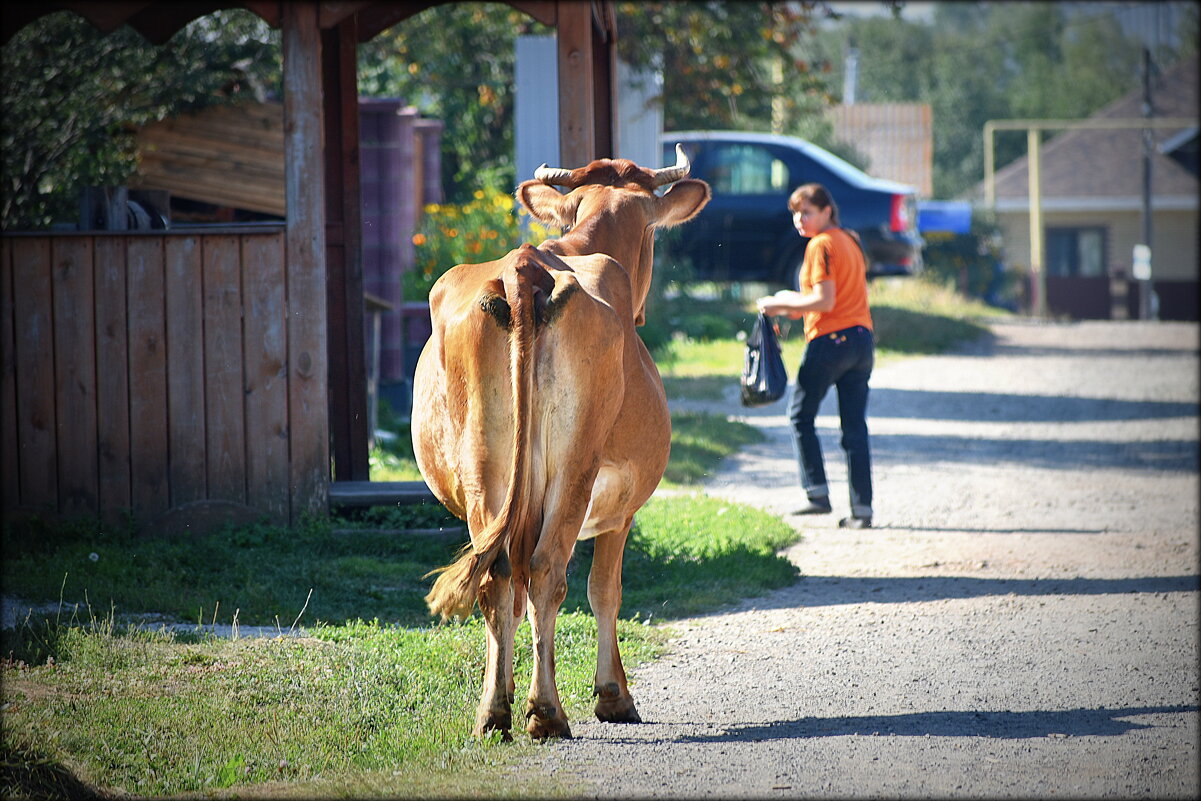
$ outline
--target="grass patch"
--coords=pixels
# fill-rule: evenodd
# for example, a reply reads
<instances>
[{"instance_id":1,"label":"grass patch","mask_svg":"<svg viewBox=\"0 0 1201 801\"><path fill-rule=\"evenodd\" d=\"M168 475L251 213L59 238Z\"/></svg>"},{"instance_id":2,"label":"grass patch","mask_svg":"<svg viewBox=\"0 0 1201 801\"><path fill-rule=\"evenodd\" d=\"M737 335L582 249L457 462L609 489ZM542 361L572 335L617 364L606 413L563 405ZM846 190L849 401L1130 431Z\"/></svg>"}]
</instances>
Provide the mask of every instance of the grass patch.
<instances>
[{"instance_id":1,"label":"grass patch","mask_svg":"<svg viewBox=\"0 0 1201 801\"><path fill-rule=\"evenodd\" d=\"M450 558L454 545L437 539L369 533L333 535L334 522L311 521L303 530L228 531L191 541L160 542L78 529L17 544L6 539L5 588L30 600L84 597L99 607L63 605L63 612L26 620L3 644L3 771L0 786L6 796L83 797L88 789L147 797L188 794L394 796L419 797L571 794L571 788L535 786L498 769L534 752L528 739L503 747L469 737L483 667L484 635L478 613L465 623L432 626L421 599L429 585L420 576ZM787 524L760 511L714 499L684 496L652 499L637 517L624 559L624 606L618 632L627 668L659 654L667 633L646 623L702 613L792 582L797 569L775 552L798 536ZM585 594L593 544L581 542L569 568L569 592L556 631L557 681L570 719L591 715L591 683L596 659L595 626ZM230 640L121 622L124 613L158 611L171 581L180 582L184 620L262 622L288 628L315 585L303 619L308 638ZM519 628L516 665L520 699L529 685L529 625ZM46 594L33 575L83 567ZM104 572L107 563L124 564L126 572ZM95 563L87 557L99 547L104 554ZM202 598L204 613L190 613Z\"/></svg>"},{"instance_id":2,"label":"grass patch","mask_svg":"<svg viewBox=\"0 0 1201 801\"><path fill-rule=\"evenodd\" d=\"M52 798L79 784L140 798L240 789L239 794L284 784L307 795L403 795L439 795L494 781L489 770L530 752L530 744L520 738L513 748L497 748L493 740L476 741L469 733L485 658L482 625L477 618L462 624L410 630L369 621L315 629L311 639L208 640L189 646L163 634L133 629L115 637L103 624L70 629L63 640L62 659L39 667L10 664L5 669L4 751L26 767L4 776L6 798L39 789ZM558 674L563 701L573 718L590 713L592 672L595 668L595 622L588 614L562 614L557 626ZM628 621L621 625L622 647L635 665L658 652L663 634ZM528 623L518 631L517 682L528 687L531 663Z\"/></svg>"},{"instance_id":3,"label":"grass patch","mask_svg":"<svg viewBox=\"0 0 1201 801\"><path fill-rule=\"evenodd\" d=\"M871 283L870 296L878 351L884 359L904 355L921 355L942 353L959 345L979 339L987 334L986 320L1013 316L1008 312L988 305L978 300L966 298L934 278L882 278Z\"/></svg>"},{"instance_id":4,"label":"grass patch","mask_svg":"<svg viewBox=\"0 0 1201 801\"><path fill-rule=\"evenodd\" d=\"M747 445L763 441L764 435L754 426L717 415L697 412L678 412L672 414L672 441L670 458L661 486L676 487L698 485L713 474L722 459Z\"/></svg>"}]
</instances>

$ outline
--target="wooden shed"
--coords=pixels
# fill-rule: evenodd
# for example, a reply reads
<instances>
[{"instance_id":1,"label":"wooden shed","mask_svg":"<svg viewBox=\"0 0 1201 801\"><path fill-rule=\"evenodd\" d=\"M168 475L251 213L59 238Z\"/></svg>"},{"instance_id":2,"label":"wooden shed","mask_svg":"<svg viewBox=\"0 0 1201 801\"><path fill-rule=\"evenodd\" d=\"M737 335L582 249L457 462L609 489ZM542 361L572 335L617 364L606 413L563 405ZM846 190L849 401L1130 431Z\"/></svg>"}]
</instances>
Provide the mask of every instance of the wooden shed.
<instances>
[{"instance_id":1,"label":"wooden shed","mask_svg":"<svg viewBox=\"0 0 1201 801\"><path fill-rule=\"evenodd\" d=\"M369 481L367 379L365 360L356 46L435 2L241 2L282 33L286 222L144 231L5 232L0 241L0 479L5 522L95 513L114 520L128 513L151 535L206 528L216 522L265 518L285 524L328 509L332 488ZM508 4L557 29L559 60L560 164L578 165L613 152L614 21L609 0L533 0ZM1 11L5 38L41 15L65 9L79 13L106 33L128 23L153 43L163 43L185 24L230 3L6 3Z\"/></svg>"}]
</instances>

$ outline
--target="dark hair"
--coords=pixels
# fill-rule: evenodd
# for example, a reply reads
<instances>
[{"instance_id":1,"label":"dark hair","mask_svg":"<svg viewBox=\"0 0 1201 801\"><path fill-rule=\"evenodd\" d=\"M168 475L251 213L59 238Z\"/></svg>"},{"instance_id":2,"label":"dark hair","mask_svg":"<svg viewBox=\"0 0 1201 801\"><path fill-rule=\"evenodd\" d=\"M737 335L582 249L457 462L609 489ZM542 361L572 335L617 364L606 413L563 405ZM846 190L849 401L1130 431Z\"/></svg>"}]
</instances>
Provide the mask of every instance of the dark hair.
<instances>
[{"instance_id":1,"label":"dark hair","mask_svg":"<svg viewBox=\"0 0 1201 801\"><path fill-rule=\"evenodd\" d=\"M806 202L820 209L831 208L830 225L841 227L838 208L830 193L823 185L816 183L807 183L796 188L789 197L788 208L794 212L800 211L801 203Z\"/></svg>"}]
</instances>

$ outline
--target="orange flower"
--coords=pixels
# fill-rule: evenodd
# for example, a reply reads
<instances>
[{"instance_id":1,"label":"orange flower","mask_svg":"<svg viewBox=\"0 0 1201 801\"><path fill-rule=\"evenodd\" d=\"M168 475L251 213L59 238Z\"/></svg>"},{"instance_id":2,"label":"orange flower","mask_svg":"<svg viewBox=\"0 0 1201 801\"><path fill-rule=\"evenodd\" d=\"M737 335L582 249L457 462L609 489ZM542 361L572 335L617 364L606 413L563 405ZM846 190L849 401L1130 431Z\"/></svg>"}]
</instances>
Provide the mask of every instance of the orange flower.
<instances>
[{"instance_id":1,"label":"orange flower","mask_svg":"<svg viewBox=\"0 0 1201 801\"><path fill-rule=\"evenodd\" d=\"M419 246L423 245L427 242L425 235L421 233L417 233L412 236L412 242L415 246Z\"/></svg>"}]
</instances>

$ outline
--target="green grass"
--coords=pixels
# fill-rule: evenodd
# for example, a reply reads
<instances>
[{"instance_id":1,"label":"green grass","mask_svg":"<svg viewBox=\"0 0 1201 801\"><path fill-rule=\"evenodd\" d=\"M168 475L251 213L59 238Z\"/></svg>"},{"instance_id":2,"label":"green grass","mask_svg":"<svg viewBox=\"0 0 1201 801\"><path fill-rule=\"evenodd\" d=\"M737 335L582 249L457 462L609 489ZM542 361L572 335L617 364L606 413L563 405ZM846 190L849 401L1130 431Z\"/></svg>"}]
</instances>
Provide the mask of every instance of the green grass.
<instances>
[{"instance_id":1,"label":"green grass","mask_svg":"<svg viewBox=\"0 0 1201 801\"><path fill-rule=\"evenodd\" d=\"M564 794L572 790L498 779L496 769L533 752L525 738L506 748L469 737L483 664L483 632L478 613L464 623L432 625L420 599L430 584L421 575L450 558L450 542L414 536L331 533L332 524L313 521L303 530L230 530L190 541L165 542L90 532L83 526L28 540L6 539L5 588L29 600L89 598L90 605L63 604L60 612L28 620L4 642L3 772L0 788L7 795L67 796L72 782L143 797L233 790L241 794L395 795L401 785L405 796ZM793 529L764 512L701 496L656 498L640 511L626 551L621 648L628 668L659 654L668 633L645 623L700 613L793 582L797 568L775 552L798 537ZM569 566L569 590L556 632L557 681L570 719L591 715L591 682L596 658L595 627L585 594L593 544L584 541ZM309 637L237 641L122 622L127 614L183 608L185 620L291 625L298 616ZM525 623L519 631L516 668L521 697L529 683L529 630ZM47 596L44 576L84 562L95 572L68 573ZM153 586L180 585L179 608Z\"/></svg>"},{"instance_id":2,"label":"green grass","mask_svg":"<svg viewBox=\"0 0 1201 801\"><path fill-rule=\"evenodd\" d=\"M754 426L717 415L698 412L677 412L672 414L672 443L669 461L661 486L672 487L696 486L712 475L723 458L749 444L761 442L764 435Z\"/></svg>"},{"instance_id":3,"label":"green grass","mask_svg":"<svg viewBox=\"0 0 1201 801\"><path fill-rule=\"evenodd\" d=\"M490 771L531 752L523 737L513 747L497 748L495 740L476 741L470 733L484 659L483 631L478 617L466 623L408 630L375 622L316 628L311 639L208 640L184 645L167 634L136 630L115 633L105 621L69 629L59 644L60 658L53 665L5 667L4 763L25 764L30 777L6 769L0 788L8 798L26 791L36 778L38 794L53 798L53 788L75 779L105 791L145 798L236 789L240 795L277 794L281 783L304 795L367 795L440 796L495 781ZM557 629L557 675L567 714L577 719L590 713L592 673L595 667L595 622L588 614L561 614ZM621 646L632 664L657 654L664 636L656 629L624 621ZM518 685L528 687L531 660L528 623L519 629L516 668ZM522 791L520 780L508 792Z\"/></svg>"}]
</instances>

